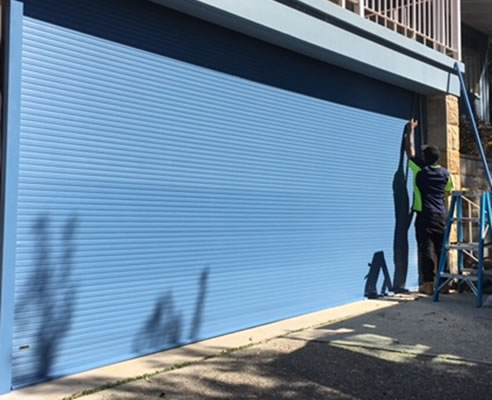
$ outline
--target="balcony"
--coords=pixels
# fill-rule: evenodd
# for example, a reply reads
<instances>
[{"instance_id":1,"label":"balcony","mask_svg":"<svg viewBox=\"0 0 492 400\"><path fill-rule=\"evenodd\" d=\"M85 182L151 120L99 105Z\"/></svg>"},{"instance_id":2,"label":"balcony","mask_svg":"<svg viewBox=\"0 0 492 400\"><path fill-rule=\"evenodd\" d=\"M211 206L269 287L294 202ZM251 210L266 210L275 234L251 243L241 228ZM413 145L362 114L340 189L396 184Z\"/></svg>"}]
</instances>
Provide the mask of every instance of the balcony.
<instances>
[{"instance_id":1,"label":"balcony","mask_svg":"<svg viewBox=\"0 0 492 400\"><path fill-rule=\"evenodd\" d=\"M461 29L460 0L328 0L365 18L425 45L458 60L461 60Z\"/></svg>"}]
</instances>

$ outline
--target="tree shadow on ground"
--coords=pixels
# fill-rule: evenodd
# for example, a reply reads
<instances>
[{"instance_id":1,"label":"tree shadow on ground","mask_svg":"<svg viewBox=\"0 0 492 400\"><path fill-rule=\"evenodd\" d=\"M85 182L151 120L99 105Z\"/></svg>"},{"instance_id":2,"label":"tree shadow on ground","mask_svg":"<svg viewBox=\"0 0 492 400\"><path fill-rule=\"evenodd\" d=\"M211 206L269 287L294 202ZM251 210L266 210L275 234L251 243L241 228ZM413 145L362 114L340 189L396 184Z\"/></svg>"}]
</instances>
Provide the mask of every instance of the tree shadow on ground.
<instances>
[{"instance_id":1,"label":"tree shadow on ground","mask_svg":"<svg viewBox=\"0 0 492 400\"><path fill-rule=\"evenodd\" d=\"M219 357L181 371L165 374L152 378L152 382L141 382L117 388L113 391L113 398L133 399L159 396L172 399L211 399L224 398L247 399L379 399L489 399L492 388L492 365L490 357L466 362L467 349L454 347L457 353L448 354L451 342L464 335L467 340L475 340L472 331L478 329L482 339L474 352L480 351L479 346L486 346L489 320L479 326L471 320L477 317L472 303L460 308L463 313L472 308L473 317L466 321L472 324L467 331L461 324L441 348L437 337L430 337L431 330L420 329L417 335L412 335L408 326L403 326L410 320L400 318L401 313L411 312L416 324L429 324L432 319L438 319L433 323L442 325L443 332L449 333L448 324L455 324L456 320L452 317L457 304L452 302L444 314L430 310L428 303L410 312L411 304L403 304L310 331L311 337L295 334L289 338L278 339L228 356Z\"/></svg>"},{"instance_id":2,"label":"tree shadow on ground","mask_svg":"<svg viewBox=\"0 0 492 400\"><path fill-rule=\"evenodd\" d=\"M168 378L171 384L167 386L160 385L172 399L214 399L217 392L237 398L280 399L363 399L372 400L381 398L394 399L439 399L443 398L458 399L486 399L490 396L492 372L490 368L484 372L482 366L458 366L450 364L433 364L432 360L417 358L404 361L386 360L372 355L370 350L366 353L315 341L311 341L289 354L279 356L277 352L262 354L262 358L271 358L267 363L258 365L256 353L239 359L232 357L217 368L219 372L218 377L202 376L199 389L195 393L181 396L179 387ZM236 373L243 370L247 373L240 373L253 376L249 382ZM254 364L257 369L251 367L244 364ZM237 381L231 382L235 373Z\"/></svg>"}]
</instances>

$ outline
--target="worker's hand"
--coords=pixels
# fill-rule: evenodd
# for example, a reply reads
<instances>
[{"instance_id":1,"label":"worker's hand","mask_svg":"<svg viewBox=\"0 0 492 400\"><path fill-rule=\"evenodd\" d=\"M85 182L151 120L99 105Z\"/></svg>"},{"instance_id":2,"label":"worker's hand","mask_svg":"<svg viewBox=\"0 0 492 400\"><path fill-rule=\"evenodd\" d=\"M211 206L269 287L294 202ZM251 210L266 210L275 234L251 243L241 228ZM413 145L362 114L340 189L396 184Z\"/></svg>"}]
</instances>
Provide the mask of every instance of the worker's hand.
<instances>
[{"instance_id":1,"label":"worker's hand","mask_svg":"<svg viewBox=\"0 0 492 400\"><path fill-rule=\"evenodd\" d=\"M415 129L418 125L418 121L412 118L408 123L406 126L405 139L405 147L408 158L411 159L415 158L416 155L414 141Z\"/></svg>"}]
</instances>

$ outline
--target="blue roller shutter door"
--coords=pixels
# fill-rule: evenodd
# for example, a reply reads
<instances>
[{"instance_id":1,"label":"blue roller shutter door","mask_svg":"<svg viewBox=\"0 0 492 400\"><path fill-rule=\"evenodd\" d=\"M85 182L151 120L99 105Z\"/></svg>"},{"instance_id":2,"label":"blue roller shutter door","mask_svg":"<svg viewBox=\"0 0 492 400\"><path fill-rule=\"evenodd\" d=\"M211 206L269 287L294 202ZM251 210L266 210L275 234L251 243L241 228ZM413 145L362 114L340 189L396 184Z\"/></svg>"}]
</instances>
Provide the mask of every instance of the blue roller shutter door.
<instances>
[{"instance_id":1,"label":"blue roller shutter door","mask_svg":"<svg viewBox=\"0 0 492 400\"><path fill-rule=\"evenodd\" d=\"M395 225L393 181L400 163L401 133L414 97L408 92L317 62L151 4L134 1L25 1L16 267L16 328L13 346L15 387L72 373L213 336L361 299L368 262L376 251L383 250L391 268ZM416 270L412 243L410 268Z\"/></svg>"}]
</instances>

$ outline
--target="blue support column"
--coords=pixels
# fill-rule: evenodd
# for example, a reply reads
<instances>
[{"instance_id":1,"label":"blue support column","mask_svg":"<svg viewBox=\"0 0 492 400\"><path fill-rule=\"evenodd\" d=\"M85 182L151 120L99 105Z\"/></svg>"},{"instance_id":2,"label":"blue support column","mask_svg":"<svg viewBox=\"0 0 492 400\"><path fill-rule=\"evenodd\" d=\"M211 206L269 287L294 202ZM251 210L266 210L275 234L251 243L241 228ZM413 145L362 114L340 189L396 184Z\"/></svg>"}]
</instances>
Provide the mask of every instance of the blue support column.
<instances>
[{"instance_id":1,"label":"blue support column","mask_svg":"<svg viewBox=\"0 0 492 400\"><path fill-rule=\"evenodd\" d=\"M20 121L21 82L23 3L17 0L9 0L3 10L6 14L5 58L5 88L3 96L4 105L2 119L3 123L2 166L1 209L2 211L0 285L0 395L11 391L12 374L12 344L15 302L15 261L17 214L17 189Z\"/></svg>"}]
</instances>

